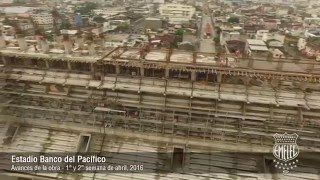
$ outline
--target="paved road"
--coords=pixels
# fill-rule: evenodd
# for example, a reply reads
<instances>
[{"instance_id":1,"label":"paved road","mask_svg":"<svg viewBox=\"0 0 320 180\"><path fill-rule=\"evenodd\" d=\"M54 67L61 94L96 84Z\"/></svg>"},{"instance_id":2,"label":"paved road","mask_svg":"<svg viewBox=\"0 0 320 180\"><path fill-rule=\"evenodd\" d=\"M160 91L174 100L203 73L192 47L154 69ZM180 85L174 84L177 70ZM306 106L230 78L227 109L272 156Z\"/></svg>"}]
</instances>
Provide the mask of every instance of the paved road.
<instances>
[{"instance_id":1,"label":"paved road","mask_svg":"<svg viewBox=\"0 0 320 180\"><path fill-rule=\"evenodd\" d=\"M207 23L210 23L212 25L211 23L211 19L209 15L207 15L203 14L202 19L202 26L200 40L200 46L199 51L201 52L214 53L216 52L215 45L213 39L214 38L213 35L209 38L208 39L204 39L205 28ZM213 31L212 34L214 33Z\"/></svg>"}]
</instances>

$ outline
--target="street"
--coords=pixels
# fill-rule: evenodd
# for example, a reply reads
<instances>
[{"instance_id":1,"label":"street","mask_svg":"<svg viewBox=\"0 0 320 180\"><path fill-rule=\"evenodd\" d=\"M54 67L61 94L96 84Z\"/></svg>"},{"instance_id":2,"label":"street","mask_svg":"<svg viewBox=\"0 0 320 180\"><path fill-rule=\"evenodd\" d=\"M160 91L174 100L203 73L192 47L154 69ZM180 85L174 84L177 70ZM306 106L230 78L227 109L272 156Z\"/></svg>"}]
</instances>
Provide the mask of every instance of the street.
<instances>
[{"instance_id":1,"label":"street","mask_svg":"<svg viewBox=\"0 0 320 180\"><path fill-rule=\"evenodd\" d=\"M200 37L200 45L199 52L214 53L216 52L215 47L214 40L213 42L214 36L214 32L213 27L212 25L210 16L203 13L202 20L202 25ZM212 35L208 39L204 39L204 35L207 22L208 23L212 26Z\"/></svg>"}]
</instances>

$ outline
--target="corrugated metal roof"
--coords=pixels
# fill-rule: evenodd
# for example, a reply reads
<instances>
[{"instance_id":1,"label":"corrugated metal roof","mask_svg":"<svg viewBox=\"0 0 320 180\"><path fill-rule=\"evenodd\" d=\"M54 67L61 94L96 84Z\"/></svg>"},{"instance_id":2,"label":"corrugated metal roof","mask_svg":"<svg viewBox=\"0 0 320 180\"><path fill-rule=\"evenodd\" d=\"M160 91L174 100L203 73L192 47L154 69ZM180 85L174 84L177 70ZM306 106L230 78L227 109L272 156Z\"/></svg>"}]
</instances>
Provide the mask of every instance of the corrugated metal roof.
<instances>
[{"instance_id":1,"label":"corrugated metal roof","mask_svg":"<svg viewBox=\"0 0 320 180\"><path fill-rule=\"evenodd\" d=\"M255 45L266 46L265 42L261 40L253 39L247 39L247 41L249 44L250 45Z\"/></svg>"},{"instance_id":2,"label":"corrugated metal roof","mask_svg":"<svg viewBox=\"0 0 320 180\"><path fill-rule=\"evenodd\" d=\"M252 50L257 51L268 51L269 49L265 46L264 46L251 45L248 47Z\"/></svg>"}]
</instances>

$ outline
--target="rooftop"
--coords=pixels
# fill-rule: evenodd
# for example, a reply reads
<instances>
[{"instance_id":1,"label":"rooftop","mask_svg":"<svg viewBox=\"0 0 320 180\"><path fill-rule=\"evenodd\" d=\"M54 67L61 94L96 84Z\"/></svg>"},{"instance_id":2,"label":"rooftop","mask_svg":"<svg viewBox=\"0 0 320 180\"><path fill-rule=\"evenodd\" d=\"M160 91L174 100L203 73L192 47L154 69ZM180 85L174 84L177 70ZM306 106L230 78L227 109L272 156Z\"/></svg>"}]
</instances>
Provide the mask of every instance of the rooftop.
<instances>
[{"instance_id":1,"label":"rooftop","mask_svg":"<svg viewBox=\"0 0 320 180\"><path fill-rule=\"evenodd\" d=\"M0 12L3 12L7 14L23 14L28 12L32 10L34 8L32 7L17 6L13 6L11 7L0 7Z\"/></svg>"},{"instance_id":2,"label":"rooftop","mask_svg":"<svg viewBox=\"0 0 320 180\"><path fill-rule=\"evenodd\" d=\"M106 36L106 41L122 41L128 39L130 35L128 34L108 34L110 35Z\"/></svg>"},{"instance_id":3,"label":"rooftop","mask_svg":"<svg viewBox=\"0 0 320 180\"><path fill-rule=\"evenodd\" d=\"M162 20L159 18L149 17L144 20Z\"/></svg>"},{"instance_id":4,"label":"rooftop","mask_svg":"<svg viewBox=\"0 0 320 180\"><path fill-rule=\"evenodd\" d=\"M251 45L249 46L251 50L258 51L268 51L269 49L265 46L253 45Z\"/></svg>"},{"instance_id":5,"label":"rooftop","mask_svg":"<svg viewBox=\"0 0 320 180\"><path fill-rule=\"evenodd\" d=\"M247 39L248 44L251 45L266 46L265 42L263 40L251 39Z\"/></svg>"}]
</instances>

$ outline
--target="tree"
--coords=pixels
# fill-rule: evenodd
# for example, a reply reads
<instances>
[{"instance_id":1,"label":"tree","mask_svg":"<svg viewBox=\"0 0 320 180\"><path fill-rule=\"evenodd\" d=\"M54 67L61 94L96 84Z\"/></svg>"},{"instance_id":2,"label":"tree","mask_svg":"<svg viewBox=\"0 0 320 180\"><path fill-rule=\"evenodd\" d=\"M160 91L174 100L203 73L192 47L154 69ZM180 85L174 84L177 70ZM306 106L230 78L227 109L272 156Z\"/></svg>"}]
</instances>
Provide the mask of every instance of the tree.
<instances>
[{"instance_id":1,"label":"tree","mask_svg":"<svg viewBox=\"0 0 320 180\"><path fill-rule=\"evenodd\" d=\"M12 21L10 21L6 16L2 23L5 25L9 25L12 26Z\"/></svg>"},{"instance_id":2,"label":"tree","mask_svg":"<svg viewBox=\"0 0 320 180\"><path fill-rule=\"evenodd\" d=\"M293 7L289 7L288 12L288 14L294 14L295 13L295 9Z\"/></svg>"},{"instance_id":3,"label":"tree","mask_svg":"<svg viewBox=\"0 0 320 180\"><path fill-rule=\"evenodd\" d=\"M99 15L100 16L96 16L93 18L93 22L94 21L98 23L102 23L106 21L106 19Z\"/></svg>"},{"instance_id":4,"label":"tree","mask_svg":"<svg viewBox=\"0 0 320 180\"><path fill-rule=\"evenodd\" d=\"M47 40L51 42L55 41L54 40L54 35L55 34L51 33L47 35Z\"/></svg>"},{"instance_id":5,"label":"tree","mask_svg":"<svg viewBox=\"0 0 320 180\"><path fill-rule=\"evenodd\" d=\"M129 28L129 24L127 22L123 22L119 24L118 28L121 30L125 30Z\"/></svg>"},{"instance_id":6,"label":"tree","mask_svg":"<svg viewBox=\"0 0 320 180\"><path fill-rule=\"evenodd\" d=\"M70 24L71 23L65 20L63 20L61 24L60 29L71 29L72 25Z\"/></svg>"},{"instance_id":7,"label":"tree","mask_svg":"<svg viewBox=\"0 0 320 180\"><path fill-rule=\"evenodd\" d=\"M232 16L234 17L230 17L228 20L229 23L239 23L240 21L238 17L236 17Z\"/></svg>"},{"instance_id":8,"label":"tree","mask_svg":"<svg viewBox=\"0 0 320 180\"><path fill-rule=\"evenodd\" d=\"M271 33L278 32L278 29L272 29L268 31Z\"/></svg>"},{"instance_id":9,"label":"tree","mask_svg":"<svg viewBox=\"0 0 320 180\"><path fill-rule=\"evenodd\" d=\"M100 6L96 3L92 2L87 2L85 3L81 6L77 7L77 10L76 8L75 13L80 13L82 15L86 15L90 14L92 10L96 9Z\"/></svg>"},{"instance_id":10,"label":"tree","mask_svg":"<svg viewBox=\"0 0 320 180\"><path fill-rule=\"evenodd\" d=\"M219 45L220 43L220 37L218 36L214 38L214 41L216 45Z\"/></svg>"},{"instance_id":11,"label":"tree","mask_svg":"<svg viewBox=\"0 0 320 180\"><path fill-rule=\"evenodd\" d=\"M181 28L177 30L176 29L175 35L183 36L184 32L185 31Z\"/></svg>"},{"instance_id":12,"label":"tree","mask_svg":"<svg viewBox=\"0 0 320 180\"><path fill-rule=\"evenodd\" d=\"M177 41L172 41L174 42L170 42L170 48L178 48L178 44Z\"/></svg>"},{"instance_id":13,"label":"tree","mask_svg":"<svg viewBox=\"0 0 320 180\"><path fill-rule=\"evenodd\" d=\"M13 4L25 4L26 2L26 0L13 0Z\"/></svg>"},{"instance_id":14,"label":"tree","mask_svg":"<svg viewBox=\"0 0 320 180\"><path fill-rule=\"evenodd\" d=\"M214 27L216 28L216 33L219 37L221 32L222 31L220 27L216 26L218 27Z\"/></svg>"}]
</instances>

